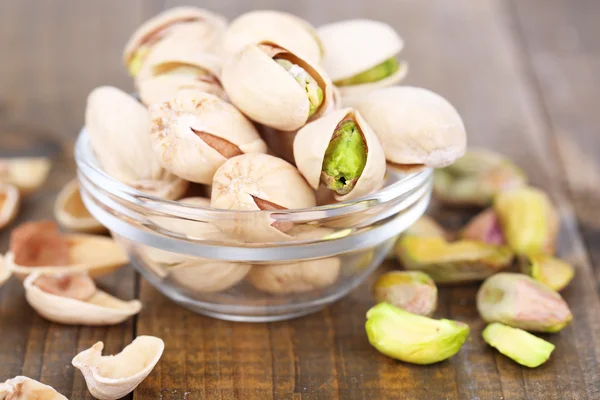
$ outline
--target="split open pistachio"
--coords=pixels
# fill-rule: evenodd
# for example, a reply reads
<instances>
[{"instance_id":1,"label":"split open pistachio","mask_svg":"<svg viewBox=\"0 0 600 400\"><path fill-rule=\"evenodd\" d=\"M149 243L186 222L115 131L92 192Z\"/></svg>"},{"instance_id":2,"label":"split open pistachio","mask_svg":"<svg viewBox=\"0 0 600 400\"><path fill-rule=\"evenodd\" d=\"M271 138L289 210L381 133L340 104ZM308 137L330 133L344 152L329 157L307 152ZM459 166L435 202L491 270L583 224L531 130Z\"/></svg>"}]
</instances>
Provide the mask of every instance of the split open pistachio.
<instances>
[{"instance_id":1,"label":"split open pistachio","mask_svg":"<svg viewBox=\"0 0 600 400\"><path fill-rule=\"evenodd\" d=\"M504 235L498 218L495 211L492 209L486 209L472 218L459 234L462 239L478 241L493 245L504 245L505 243Z\"/></svg>"},{"instance_id":2,"label":"split open pistachio","mask_svg":"<svg viewBox=\"0 0 600 400\"><path fill-rule=\"evenodd\" d=\"M197 259L188 261L174 266L168 269L168 278L189 289L195 292L206 293L220 292L228 289L239 283L247 274L252 266L248 264L205 259Z\"/></svg>"},{"instance_id":3,"label":"split open pistachio","mask_svg":"<svg viewBox=\"0 0 600 400\"><path fill-rule=\"evenodd\" d=\"M190 54L216 51L226 27L227 23L224 17L206 10L192 7L175 7L158 14L141 25L132 35L125 47L123 57L126 66L132 76L137 77L144 74L154 65L154 61L162 61L161 57L155 57L159 53L163 53L165 49L180 53L184 50Z\"/></svg>"},{"instance_id":4,"label":"split open pistachio","mask_svg":"<svg viewBox=\"0 0 600 400\"><path fill-rule=\"evenodd\" d=\"M480 288L477 294L477 308L482 318L487 322L499 322L514 327L530 331L545 332L558 332L572 320L572 315L567 304L560 295L549 287L524 274L512 273L499 273L488 278Z\"/></svg>"},{"instance_id":5,"label":"split open pistachio","mask_svg":"<svg viewBox=\"0 0 600 400\"><path fill-rule=\"evenodd\" d=\"M445 99L439 95L426 89L407 86L398 86L375 90L363 96L355 103L355 107L361 114L381 141L388 162L402 166L420 166L438 168L446 166L451 164L464 154L466 146L466 133L462 119L454 107Z\"/></svg>"},{"instance_id":6,"label":"split open pistachio","mask_svg":"<svg viewBox=\"0 0 600 400\"><path fill-rule=\"evenodd\" d=\"M407 311L416 314L428 316L432 314L435 310L437 305L437 288L433 280L425 273L418 271L392 271L381 275L373 285L372 291L377 302L386 302Z\"/></svg>"},{"instance_id":7,"label":"split open pistachio","mask_svg":"<svg viewBox=\"0 0 600 400\"><path fill-rule=\"evenodd\" d=\"M106 228L95 219L89 212L83 202L79 190L79 184L77 179L73 179L59 193L55 202L54 209L54 215L57 221L62 227L71 231L90 233L101 233L106 231Z\"/></svg>"},{"instance_id":8,"label":"split open pistachio","mask_svg":"<svg viewBox=\"0 0 600 400\"><path fill-rule=\"evenodd\" d=\"M520 260L521 264L521 271L556 291L560 291L570 283L575 274L575 270L573 266L567 262L549 255L540 253L535 255L522 256Z\"/></svg>"},{"instance_id":9,"label":"split open pistachio","mask_svg":"<svg viewBox=\"0 0 600 400\"><path fill-rule=\"evenodd\" d=\"M364 19L355 19L333 23L322 26L318 29L318 34L322 41L325 51L323 63L325 69L344 97L358 96L363 95L372 90L396 84L406 76L408 69L408 63L400 62L396 58L403 48L404 44L402 38L388 25L382 22Z\"/></svg>"},{"instance_id":10,"label":"split open pistachio","mask_svg":"<svg viewBox=\"0 0 600 400\"><path fill-rule=\"evenodd\" d=\"M222 74L222 83L232 103L254 121L276 129L287 131L296 130L311 120L317 119L327 110L332 99L332 85L327 76L317 64L308 61L284 46L274 42L259 42L261 43L247 45L225 63Z\"/></svg>"},{"instance_id":11,"label":"split open pistachio","mask_svg":"<svg viewBox=\"0 0 600 400\"><path fill-rule=\"evenodd\" d=\"M31 157L29 158L0 158L0 184L7 184L16 186L22 195L26 195L31 193L38 189L46 180L51 168L51 160L45 157Z\"/></svg>"},{"instance_id":12,"label":"split open pistachio","mask_svg":"<svg viewBox=\"0 0 600 400\"><path fill-rule=\"evenodd\" d=\"M503 354L521 365L534 368L546 362L556 346L523 330L498 323L491 323L483 330L482 335L487 344L495 348Z\"/></svg>"},{"instance_id":13,"label":"split open pistachio","mask_svg":"<svg viewBox=\"0 0 600 400\"><path fill-rule=\"evenodd\" d=\"M0 183L0 230L12 222L16 216L20 207L21 197L19 191L17 187L9 184L4 184Z\"/></svg>"},{"instance_id":14,"label":"split open pistachio","mask_svg":"<svg viewBox=\"0 0 600 400\"><path fill-rule=\"evenodd\" d=\"M481 280L510 266L513 259L513 252L507 246L495 246L476 241L462 240L450 243L443 238L437 237L402 236L397 243L395 249L399 261L409 270L417 270L425 272L437 283L445 284L452 283L458 283Z\"/></svg>"},{"instance_id":15,"label":"split open pistachio","mask_svg":"<svg viewBox=\"0 0 600 400\"><path fill-rule=\"evenodd\" d=\"M374 133L359 113L352 109L344 109L334 111L323 117L308 124L298 131L294 143L294 157L299 170L313 188L317 189L321 183L336 193L336 199L341 200L353 199L366 195L379 189L383 184L386 166L382 147Z\"/></svg>"},{"instance_id":16,"label":"split open pistachio","mask_svg":"<svg viewBox=\"0 0 600 400\"><path fill-rule=\"evenodd\" d=\"M182 90L170 101L152 105L150 109L151 125L150 135L154 151L159 162L168 171L186 180L199 183L210 184L217 169L226 161L232 157L248 153L264 153L268 148L250 121L245 118L235 107L213 95L195 90Z\"/></svg>"},{"instance_id":17,"label":"split open pistachio","mask_svg":"<svg viewBox=\"0 0 600 400\"><path fill-rule=\"evenodd\" d=\"M458 206L488 206L497 193L525 185L528 180L524 172L510 160L498 153L484 149L470 149L453 164L441 169L437 169L434 173L434 194L442 203Z\"/></svg>"},{"instance_id":18,"label":"split open pistachio","mask_svg":"<svg viewBox=\"0 0 600 400\"><path fill-rule=\"evenodd\" d=\"M548 196L543 191L531 187L524 186L500 193L495 197L493 207L498 217L507 243L515 253L520 255L544 253L553 254L559 230L559 222L558 215Z\"/></svg>"},{"instance_id":19,"label":"split open pistachio","mask_svg":"<svg viewBox=\"0 0 600 400\"><path fill-rule=\"evenodd\" d=\"M102 356L103 342L98 342L88 349L83 351L73 358L72 363L74 367L80 370L83 375L90 393L99 400L117 400L132 392L151 372L160 359L164 350L164 343L162 339L151 336L138 336L132 343L127 346L118 354L109 356Z\"/></svg>"},{"instance_id":20,"label":"split open pistachio","mask_svg":"<svg viewBox=\"0 0 600 400\"><path fill-rule=\"evenodd\" d=\"M459 351L469 334L469 327L464 323L445 319L437 320L411 313L387 303L381 303L370 309L367 313L366 331L369 341L378 351L391 358L415 364L430 364L442 361L451 357Z\"/></svg>"},{"instance_id":21,"label":"split open pistachio","mask_svg":"<svg viewBox=\"0 0 600 400\"><path fill-rule=\"evenodd\" d=\"M23 376L18 376L1 383L0 384L0 400L68 400L66 397L57 392L54 388L27 377Z\"/></svg>"}]
</instances>

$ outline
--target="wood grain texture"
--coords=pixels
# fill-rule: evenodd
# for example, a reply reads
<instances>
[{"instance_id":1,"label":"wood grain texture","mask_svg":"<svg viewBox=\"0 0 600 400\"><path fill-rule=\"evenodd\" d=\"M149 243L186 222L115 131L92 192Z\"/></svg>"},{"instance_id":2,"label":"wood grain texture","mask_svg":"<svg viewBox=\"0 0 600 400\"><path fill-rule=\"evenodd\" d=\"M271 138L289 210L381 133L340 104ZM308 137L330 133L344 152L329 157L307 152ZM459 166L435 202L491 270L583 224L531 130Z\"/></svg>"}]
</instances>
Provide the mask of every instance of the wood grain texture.
<instances>
[{"instance_id":1,"label":"wood grain texture","mask_svg":"<svg viewBox=\"0 0 600 400\"><path fill-rule=\"evenodd\" d=\"M83 120L84 99L91 88L104 83L132 89L119 55L128 35L144 19L166 6L197 4L232 17L255 8L275 8L292 12L318 25L340 19L359 17L379 19L392 24L407 41L403 57L412 64L407 83L433 89L448 98L465 118L471 145L490 147L507 154L524 167L534 183L549 191L559 205L563 226L558 253L576 265L578 275L564 294L573 311L575 322L560 333L544 337L557 345L550 362L534 370L522 368L486 345L479 334L484 325L476 312L474 298L478 285L441 289L437 316L468 322L472 333L460 353L448 361L432 366L413 366L388 359L369 346L364 330L364 314L372 303L367 282L343 300L314 315L290 321L266 324L247 324L219 321L192 313L170 301L142 280L138 287L132 269L125 269L102 282L106 289L124 298L140 297L145 306L138 318L112 328L65 327L44 321L24 302L22 285L14 279L0 289L0 381L22 373L51 385L71 399L90 398L81 375L69 365L74 354L102 339L108 353L117 352L137 334L157 335L165 340L166 350L155 370L130 397L139 399L600 399L600 305L598 286L599 271L591 266L600 263L598 209L600 183L598 149L600 62L600 28L593 16L600 14L600 3L592 0L457 1L431 0L419 2L404 0L335 1L311 0L293 2L273 0L133 1L128 2L0 0L0 54L11 54L0 61L0 126L17 125L30 132L49 131L45 136L66 150L57 158L49 183L37 194L27 200L19 220L50 218L53 201L61 186L74 174L69 145ZM53 146L35 144L33 135L0 130L0 152L11 154L45 151ZM445 223L457 227L465 215L441 213ZM0 232L0 252L7 250L8 230ZM390 262L380 270L398 267Z\"/></svg>"}]
</instances>

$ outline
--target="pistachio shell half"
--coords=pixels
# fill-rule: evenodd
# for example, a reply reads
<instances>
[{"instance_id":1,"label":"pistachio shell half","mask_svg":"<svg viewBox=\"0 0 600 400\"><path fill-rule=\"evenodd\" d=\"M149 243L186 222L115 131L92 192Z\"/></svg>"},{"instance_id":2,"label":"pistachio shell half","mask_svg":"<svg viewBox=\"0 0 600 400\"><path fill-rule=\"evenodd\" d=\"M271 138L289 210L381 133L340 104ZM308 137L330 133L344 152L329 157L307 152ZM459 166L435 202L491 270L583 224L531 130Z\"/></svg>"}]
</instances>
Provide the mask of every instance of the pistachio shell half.
<instances>
[{"instance_id":1,"label":"pistachio shell half","mask_svg":"<svg viewBox=\"0 0 600 400\"><path fill-rule=\"evenodd\" d=\"M386 165L382 147L374 133L359 113L352 109L348 108L331 112L330 114L308 124L298 132L294 142L294 157L299 170L313 188L317 189L321 182L336 193L337 200L345 200L357 198L368 194L379 189L383 183Z\"/></svg>"},{"instance_id":2,"label":"pistachio shell half","mask_svg":"<svg viewBox=\"0 0 600 400\"><path fill-rule=\"evenodd\" d=\"M277 43L269 42L248 45L229 59L224 66L222 74L222 83L232 103L252 120L276 129L288 131L298 129L308 121L319 118L327 110L332 99L332 85L327 76L318 65L310 62Z\"/></svg>"},{"instance_id":3,"label":"pistachio shell half","mask_svg":"<svg viewBox=\"0 0 600 400\"><path fill-rule=\"evenodd\" d=\"M89 212L82 201L79 189L79 184L77 179L73 179L61 190L55 202L54 209L54 215L58 223L64 228L75 232L94 233L104 233L107 229L94 218Z\"/></svg>"},{"instance_id":4,"label":"pistachio shell half","mask_svg":"<svg viewBox=\"0 0 600 400\"><path fill-rule=\"evenodd\" d=\"M0 400L68 400L66 397L57 392L54 388L24 376L17 376L0 384Z\"/></svg>"},{"instance_id":5,"label":"pistachio shell half","mask_svg":"<svg viewBox=\"0 0 600 400\"><path fill-rule=\"evenodd\" d=\"M205 260L198 259L182 263L173 267L169 268L168 273L169 278L177 282L181 285L196 292L205 293L220 292L228 289L234 286L242 280L250 270L251 265L245 264L212 260Z\"/></svg>"},{"instance_id":6,"label":"pistachio shell half","mask_svg":"<svg viewBox=\"0 0 600 400\"><path fill-rule=\"evenodd\" d=\"M565 288L571 281L575 274L575 270L573 266L567 262L558 258L553 257L549 255L540 253L535 255L525 256L521 257L520 261L521 265L521 271L538 281L548 286L555 291L559 291Z\"/></svg>"},{"instance_id":7,"label":"pistachio shell half","mask_svg":"<svg viewBox=\"0 0 600 400\"><path fill-rule=\"evenodd\" d=\"M24 284L27 301L41 316L53 322L71 325L83 325L94 326L118 324L141 311L142 306L139 300L123 301L97 289L91 278L86 275L59 275L36 272L30 275L25 279Z\"/></svg>"},{"instance_id":8,"label":"pistachio shell half","mask_svg":"<svg viewBox=\"0 0 600 400\"><path fill-rule=\"evenodd\" d=\"M46 180L51 168L51 163L50 159L43 157L33 157L29 158L0 158L0 184L8 184L16 186L22 195L26 195L31 193L38 189Z\"/></svg>"},{"instance_id":9,"label":"pistachio shell half","mask_svg":"<svg viewBox=\"0 0 600 400\"><path fill-rule=\"evenodd\" d=\"M20 207L20 196L19 191L17 187L9 184L4 184L0 183L0 230L6 226L13 221L17 214Z\"/></svg>"},{"instance_id":10,"label":"pistachio shell half","mask_svg":"<svg viewBox=\"0 0 600 400\"><path fill-rule=\"evenodd\" d=\"M437 304L437 288L433 280L425 273L418 271L390 271L380 276L374 284L372 290L375 298L377 302L386 302L412 313L426 316L430 315L435 311Z\"/></svg>"},{"instance_id":11,"label":"pistachio shell half","mask_svg":"<svg viewBox=\"0 0 600 400\"><path fill-rule=\"evenodd\" d=\"M466 133L462 119L454 107L445 99L439 95L426 89L407 86L399 86L375 90L365 95L355 103L355 107L361 114L381 141L387 161L391 163L405 165L420 165L436 168L443 167L451 164L464 154L466 146Z\"/></svg>"},{"instance_id":12,"label":"pistachio shell half","mask_svg":"<svg viewBox=\"0 0 600 400\"><path fill-rule=\"evenodd\" d=\"M164 350L164 342L159 338L151 336L138 336L132 343L127 346L118 354L109 356L102 356L103 342L98 342L90 348L83 351L73 358L72 363L74 367L80 370L84 377L89 391L96 398L100 400L114 400L119 399L131 392L147 377L158 362Z\"/></svg>"}]
</instances>

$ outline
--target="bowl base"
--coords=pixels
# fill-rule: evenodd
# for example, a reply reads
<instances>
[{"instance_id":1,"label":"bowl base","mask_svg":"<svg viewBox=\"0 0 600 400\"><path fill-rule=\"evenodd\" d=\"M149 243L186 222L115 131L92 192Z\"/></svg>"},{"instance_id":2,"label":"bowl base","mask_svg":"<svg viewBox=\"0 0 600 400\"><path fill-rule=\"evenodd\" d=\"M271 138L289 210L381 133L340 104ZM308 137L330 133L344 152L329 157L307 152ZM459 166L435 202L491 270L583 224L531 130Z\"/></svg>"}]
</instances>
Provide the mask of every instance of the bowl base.
<instances>
[{"instance_id":1,"label":"bowl base","mask_svg":"<svg viewBox=\"0 0 600 400\"><path fill-rule=\"evenodd\" d=\"M308 315L319 311L323 309L328 305L320 305L298 311L291 312L273 315L255 315L233 314L216 312L196 305L185 302L175 301L176 303L193 312L217 319L238 322L260 323L281 321L288 320Z\"/></svg>"}]
</instances>

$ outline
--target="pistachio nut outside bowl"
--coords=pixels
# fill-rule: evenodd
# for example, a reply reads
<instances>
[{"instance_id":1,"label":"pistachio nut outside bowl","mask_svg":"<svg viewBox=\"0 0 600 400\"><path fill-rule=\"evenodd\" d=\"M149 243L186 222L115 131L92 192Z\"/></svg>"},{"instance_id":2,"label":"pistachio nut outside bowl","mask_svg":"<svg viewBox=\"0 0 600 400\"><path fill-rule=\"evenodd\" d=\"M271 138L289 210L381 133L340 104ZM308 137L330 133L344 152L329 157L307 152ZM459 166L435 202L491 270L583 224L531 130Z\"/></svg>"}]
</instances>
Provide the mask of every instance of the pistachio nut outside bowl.
<instances>
[{"instance_id":1,"label":"pistachio nut outside bowl","mask_svg":"<svg viewBox=\"0 0 600 400\"><path fill-rule=\"evenodd\" d=\"M397 235L407 228L423 214L429 202L432 185L432 171L428 169L404 176L388 168L385 186L376 193L340 203L297 210L232 211L215 209L198 204L169 201L143 193L113 178L103 171L95 156L84 127L78 138L75 153L82 199L92 215L109 229L114 238L125 248L135 268L157 289L179 304L196 312L220 319L253 322L283 320L315 312L344 296L363 282L378 266L391 248ZM265 243L264 235L253 235L252 230L260 231L279 229L280 233ZM234 236L230 232L249 232L247 237Z\"/></svg>"}]
</instances>

